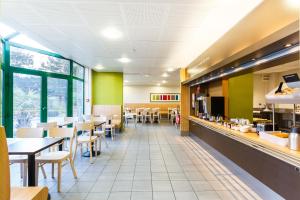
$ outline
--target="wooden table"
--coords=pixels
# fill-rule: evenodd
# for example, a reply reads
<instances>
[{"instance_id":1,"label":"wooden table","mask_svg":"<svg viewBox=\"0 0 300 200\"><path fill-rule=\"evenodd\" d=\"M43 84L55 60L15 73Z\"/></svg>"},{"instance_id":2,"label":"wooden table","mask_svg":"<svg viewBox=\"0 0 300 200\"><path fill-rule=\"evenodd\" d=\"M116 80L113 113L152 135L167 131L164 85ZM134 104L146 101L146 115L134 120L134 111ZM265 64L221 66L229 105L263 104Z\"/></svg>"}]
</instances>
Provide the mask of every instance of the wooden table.
<instances>
[{"instance_id":1,"label":"wooden table","mask_svg":"<svg viewBox=\"0 0 300 200\"><path fill-rule=\"evenodd\" d=\"M28 186L37 186L35 172L36 171L35 158L36 154L56 144L60 143L65 139L61 138L9 138L7 139L8 147L8 151L9 155L27 155L28 157ZM62 146L59 146L60 150L62 150Z\"/></svg>"}]
</instances>

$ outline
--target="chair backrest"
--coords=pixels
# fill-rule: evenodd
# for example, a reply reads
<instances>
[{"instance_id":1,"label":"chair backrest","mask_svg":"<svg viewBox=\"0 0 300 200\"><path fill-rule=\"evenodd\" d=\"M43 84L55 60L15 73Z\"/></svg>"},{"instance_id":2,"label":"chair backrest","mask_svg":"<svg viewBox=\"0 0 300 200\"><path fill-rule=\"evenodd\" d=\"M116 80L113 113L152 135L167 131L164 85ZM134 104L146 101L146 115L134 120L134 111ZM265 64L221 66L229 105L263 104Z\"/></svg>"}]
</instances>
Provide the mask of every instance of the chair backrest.
<instances>
[{"instance_id":1,"label":"chair backrest","mask_svg":"<svg viewBox=\"0 0 300 200\"><path fill-rule=\"evenodd\" d=\"M64 117L64 121L70 123L68 122L72 122L73 123L78 121L78 117Z\"/></svg>"},{"instance_id":2,"label":"chair backrest","mask_svg":"<svg viewBox=\"0 0 300 200\"><path fill-rule=\"evenodd\" d=\"M145 115L149 115L150 113L150 108L145 108L143 111L144 116Z\"/></svg>"},{"instance_id":3,"label":"chair backrest","mask_svg":"<svg viewBox=\"0 0 300 200\"><path fill-rule=\"evenodd\" d=\"M94 122L96 123L99 122L97 123L102 122L106 122L107 121L107 117L105 116L99 116L95 117L92 117L91 122Z\"/></svg>"},{"instance_id":4,"label":"chair backrest","mask_svg":"<svg viewBox=\"0 0 300 200\"><path fill-rule=\"evenodd\" d=\"M44 131L47 131L51 128L57 127L57 122L46 122L48 123L43 122L41 123L37 123L37 128L43 128Z\"/></svg>"},{"instance_id":5,"label":"chair backrest","mask_svg":"<svg viewBox=\"0 0 300 200\"><path fill-rule=\"evenodd\" d=\"M92 131L94 128L94 123L92 122L77 122L75 125L77 131Z\"/></svg>"},{"instance_id":6,"label":"chair backrest","mask_svg":"<svg viewBox=\"0 0 300 200\"><path fill-rule=\"evenodd\" d=\"M44 129L42 128L18 128L16 132L16 137L19 138L41 138L43 137L43 133Z\"/></svg>"},{"instance_id":7,"label":"chair backrest","mask_svg":"<svg viewBox=\"0 0 300 200\"><path fill-rule=\"evenodd\" d=\"M153 108L152 111L153 114L158 115L160 110L159 108Z\"/></svg>"},{"instance_id":8,"label":"chair backrest","mask_svg":"<svg viewBox=\"0 0 300 200\"><path fill-rule=\"evenodd\" d=\"M137 107L136 112L138 115L142 115L144 108L138 108Z\"/></svg>"},{"instance_id":9,"label":"chair backrest","mask_svg":"<svg viewBox=\"0 0 300 200\"><path fill-rule=\"evenodd\" d=\"M60 128L57 127L49 129L49 137L58 138L66 138L70 139L70 144L69 151L72 156L73 143L75 135L76 129L74 128Z\"/></svg>"},{"instance_id":10,"label":"chair backrest","mask_svg":"<svg viewBox=\"0 0 300 200\"><path fill-rule=\"evenodd\" d=\"M6 139L6 135L4 127L1 126L0 129L0 172L1 172L0 175L0 199L3 200L10 200L10 172L9 165L8 148Z\"/></svg>"}]
</instances>

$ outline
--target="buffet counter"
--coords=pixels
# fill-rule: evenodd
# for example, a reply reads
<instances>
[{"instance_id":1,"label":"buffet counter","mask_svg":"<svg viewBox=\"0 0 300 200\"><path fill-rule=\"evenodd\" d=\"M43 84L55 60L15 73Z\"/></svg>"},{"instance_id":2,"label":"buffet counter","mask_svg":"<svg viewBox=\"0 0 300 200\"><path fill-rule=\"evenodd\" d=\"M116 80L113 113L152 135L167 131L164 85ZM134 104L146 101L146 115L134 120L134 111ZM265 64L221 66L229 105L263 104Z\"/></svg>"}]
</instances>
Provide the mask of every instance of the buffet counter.
<instances>
[{"instance_id":1,"label":"buffet counter","mask_svg":"<svg viewBox=\"0 0 300 200\"><path fill-rule=\"evenodd\" d=\"M202 140L230 159L245 170L285 198L288 199L298 199L300 195L300 191L292 188L300 188L300 152L291 150L287 147L276 145L262 139L255 133L244 133L227 128L214 122L210 122L205 120L190 116L189 121L190 132L197 136Z\"/></svg>"},{"instance_id":2,"label":"buffet counter","mask_svg":"<svg viewBox=\"0 0 300 200\"><path fill-rule=\"evenodd\" d=\"M270 155L289 163L295 166L300 168L300 151L295 151L291 150L287 147L283 147L278 145L273 144L267 141L262 139L255 133L243 133L239 131L233 130L218 124L214 122L211 122L191 116L190 115L190 120L198 124L215 131L226 136L236 140L250 146L269 154Z\"/></svg>"}]
</instances>

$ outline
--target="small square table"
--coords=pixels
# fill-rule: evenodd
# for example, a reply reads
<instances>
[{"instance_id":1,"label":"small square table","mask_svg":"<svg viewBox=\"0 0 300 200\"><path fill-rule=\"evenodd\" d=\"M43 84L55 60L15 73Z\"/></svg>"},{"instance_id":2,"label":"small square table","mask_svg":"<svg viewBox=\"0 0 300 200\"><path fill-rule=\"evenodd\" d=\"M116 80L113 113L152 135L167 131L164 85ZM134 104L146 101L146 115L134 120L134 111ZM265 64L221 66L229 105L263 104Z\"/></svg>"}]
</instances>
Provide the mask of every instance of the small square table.
<instances>
[{"instance_id":1,"label":"small square table","mask_svg":"<svg viewBox=\"0 0 300 200\"><path fill-rule=\"evenodd\" d=\"M40 152L56 144L62 143L61 142L65 139L63 138L7 138L8 147L8 151L9 155L27 155L28 157L28 186L36 186L37 184L35 178L36 180L35 173L36 168L35 161L35 155ZM61 146L60 149L61 151Z\"/></svg>"}]
</instances>

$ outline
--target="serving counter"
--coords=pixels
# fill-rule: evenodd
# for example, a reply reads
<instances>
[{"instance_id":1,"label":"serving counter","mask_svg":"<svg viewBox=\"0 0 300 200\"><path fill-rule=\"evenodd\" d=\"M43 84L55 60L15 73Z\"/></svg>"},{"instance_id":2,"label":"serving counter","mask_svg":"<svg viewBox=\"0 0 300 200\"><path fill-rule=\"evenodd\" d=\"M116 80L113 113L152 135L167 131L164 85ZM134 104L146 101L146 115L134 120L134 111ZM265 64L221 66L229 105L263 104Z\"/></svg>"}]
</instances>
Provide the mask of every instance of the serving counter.
<instances>
[{"instance_id":1,"label":"serving counter","mask_svg":"<svg viewBox=\"0 0 300 200\"><path fill-rule=\"evenodd\" d=\"M300 199L300 152L291 150L286 147L282 147L261 139L256 133L243 133L239 131L232 130L216 123L204 120L191 116L189 118L189 131L194 134L231 160L279 194L286 199Z\"/></svg>"}]
</instances>

